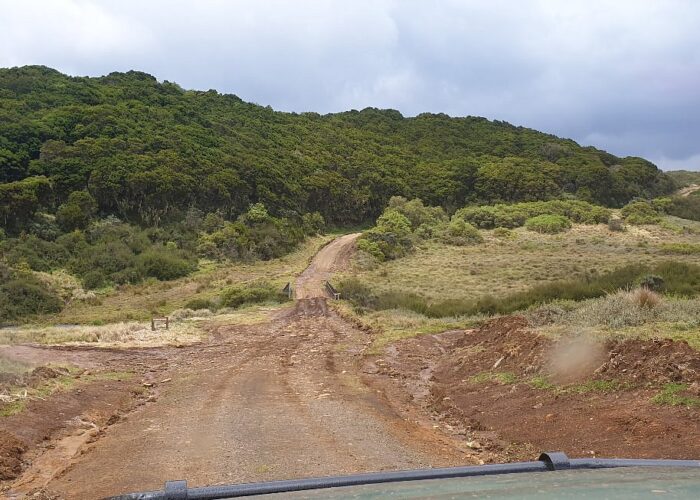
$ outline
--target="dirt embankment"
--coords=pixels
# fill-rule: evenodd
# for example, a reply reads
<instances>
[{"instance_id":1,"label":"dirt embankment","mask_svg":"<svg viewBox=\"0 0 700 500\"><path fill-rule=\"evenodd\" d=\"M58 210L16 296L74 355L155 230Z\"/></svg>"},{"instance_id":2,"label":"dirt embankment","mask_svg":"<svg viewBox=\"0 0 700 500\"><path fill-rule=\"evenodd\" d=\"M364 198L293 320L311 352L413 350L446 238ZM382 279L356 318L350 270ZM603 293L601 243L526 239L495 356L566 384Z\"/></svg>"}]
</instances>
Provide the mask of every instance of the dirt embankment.
<instances>
[{"instance_id":1,"label":"dirt embankment","mask_svg":"<svg viewBox=\"0 0 700 500\"><path fill-rule=\"evenodd\" d=\"M692 398L700 397L700 355L684 342L627 340L596 345L567 341L556 343L529 330L524 318L516 316L496 319L473 331L453 332L407 340L396 344L374 363L376 374L368 376L377 387L382 387L396 398L410 399L479 451L485 461L528 458L537 451L560 448L573 456L590 456L656 458L697 458L700 454L700 409L692 404L666 405L651 401L671 383L679 384L676 396Z\"/></svg>"}]
</instances>

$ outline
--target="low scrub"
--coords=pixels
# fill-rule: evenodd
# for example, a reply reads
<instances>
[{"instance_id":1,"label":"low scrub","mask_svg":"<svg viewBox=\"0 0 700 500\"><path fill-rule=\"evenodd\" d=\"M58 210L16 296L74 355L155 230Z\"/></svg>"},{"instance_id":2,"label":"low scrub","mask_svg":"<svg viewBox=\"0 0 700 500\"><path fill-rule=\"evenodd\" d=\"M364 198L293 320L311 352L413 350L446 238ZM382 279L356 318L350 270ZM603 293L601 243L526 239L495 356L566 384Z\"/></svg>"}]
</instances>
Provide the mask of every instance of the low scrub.
<instances>
[{"instance_id":1,"label":"low scrub","mask_svg":"<svg viewBox=\"0 0 700 500\"><path fill-rule=\"evenodd\" d=\"M662 219L662 212L650 202L644 201L634 201L624 206L621 210L621 214L627 223L635 225L650 224L658 224Z\"/></svg>"},{"instance_id":2,"label":"low scrub","mask_svg":"<svg viewBox=\"0 0 700 500\"><path fill-rule=\"evenodd\" d=\"M255 283L227 288L221 295L221 306L235 308L250 304L269 302L283 302L289 298L275 287L267 282L255 282Z\"/></svg>"},{"instance_id":3,"label":"low scrub","mask_svg":"<svg viewBox=\"0 0 700 500\"><path fill-rule=\"evenodd\" d=\"M56 313L62 310L64 303L56 293L45 284L41 282L28 273L14 273L9 279L0 285L0 321L14 321L29 316Z\"/></svg>"},{"instance_id":4,"label":"low scrub","mask_svg":"<svg viewBox=\"0 0 700 500\"><path fill-rule=\"evenodd\" d=\"M556 215L564 217L576 223L589 224L607 223L612 213L609 209L578 200L552 200L548 201L518 203L509 205L505 204L474 206L465 207L457 211L455 215L481 229L509 228L523 227L528 219L544 215Z\"/></svg>"},{"instance_id":5,"label":"low scrub","mask_svg":"<svg viewBox=\"0 0 700 500\"><path fill-rule=\"evenodd\" d=\"M700 244L682 243L667 243L661 245L660 248L663 252L668 254L687 255L691 255L700 254Z\"/></svg>"},{"instance_id":6,"label":"low scrub","mask_svg":"<svg viewBox=\"0 0 700 500\"><path fill-rule=\"evenodd\" d=\"M483 242L483 238L477 229L469 223L458 217L453 217L452 219L445 229L440 234L440 239L445 243L458 246L463 246L477 244Z\"/></svg>"},{"instance_id":7,"label":"low scrub","mask_svg":"<svg viewBox=\"0 0 700 500\"><path fill-rule=\"evenodd\" d=\"M358 307L378 310L389 309L407 309L432 318L466 316L482 314L506 314L527 309L533 306L560 300L579 301L603 296L621 289L633 289L647 276L657 275L662 279L665 293L672 295L691 296L700 293L700 266L675 262L665 262L651 268L644 265L632 264L592 278L547 283L533 287L528 290L497 298L488 294L476 299L453 299L438 301L432 301L414 292L392 291L374 295L369 286L356 280L350 281L352 287L342 293ZM660 299L653 291L647 289L634 292L633 299L641 309L652 312Z\"/></svg>"},{"instance_id":8,"label":"low scrub","mask_svg":"<svg viewBox=\"0 0 700 500\"><path fill-rule=\"evenodd\" d=\"M696 191L689 196L683 197L679 196L671 199L671 203L666 208L666 212L674 216L689 220L700 221L700 191Z\"/></svg>"},{"instance_id":9,"label":"low scrub","mask_svg":"<svg viewBox=\"0 0 700 500\"><path fill-rule=\"evenodd\" d=\"M212 300L208 299L200 298L196 298L188 301L185 305L185 309L196 310L205 310L216 311L218 308L218 304Z\"/></svg>"},{"instance_id":10,"label":"low scrub","mask_svg":"<svg viewBox=\"0 0 700 500\"><path fill-rule=\"evenodd\" d=\"M525 227L529 230L541 233L550 234L555 234L563 232L571 228L571 221L566 217L559 215L541 215L528 219L525 223Z\"/></svg>"}]
</instances>

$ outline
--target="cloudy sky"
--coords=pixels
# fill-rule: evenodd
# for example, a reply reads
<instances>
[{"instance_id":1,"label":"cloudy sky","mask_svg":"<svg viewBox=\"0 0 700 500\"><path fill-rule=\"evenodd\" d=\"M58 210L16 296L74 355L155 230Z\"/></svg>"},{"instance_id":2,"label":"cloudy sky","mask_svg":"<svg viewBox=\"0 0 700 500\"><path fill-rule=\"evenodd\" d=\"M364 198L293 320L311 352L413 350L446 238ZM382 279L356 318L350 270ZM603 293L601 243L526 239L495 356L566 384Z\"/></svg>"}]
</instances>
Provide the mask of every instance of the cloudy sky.
<instances>
[{"instance_id":1,"label":"cloudy sky","mask_svg":"<svg viewBox=\"0 0 700 500\"><path fill-rule=\"evenodd\" d=\"M370 106L399 109L406 116L425 111L484 116L550 132L623 155L641 155L668 169L700 169L700 1L688 0L442 0L191 0L93 0L0 0L0 67L40 63L73 75L98 75L135 68L192 89L214 89L281 110L331 112Z\"/></svg>"}]
</instances>

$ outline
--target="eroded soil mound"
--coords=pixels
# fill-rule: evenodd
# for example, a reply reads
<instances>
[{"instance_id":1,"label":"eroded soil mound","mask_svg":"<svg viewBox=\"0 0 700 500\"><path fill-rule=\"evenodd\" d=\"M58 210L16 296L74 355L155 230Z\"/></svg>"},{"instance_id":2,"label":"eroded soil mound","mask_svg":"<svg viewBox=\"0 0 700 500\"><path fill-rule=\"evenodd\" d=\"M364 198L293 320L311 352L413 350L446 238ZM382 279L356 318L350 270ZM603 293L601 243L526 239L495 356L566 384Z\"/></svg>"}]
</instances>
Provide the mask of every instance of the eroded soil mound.
<instances>
[{"instance_id":1,"label":"eroded soil mound","mask_svg":"<svg viewBox=\"0 0 700 500\"><path fill-rule=\"evenodd\" d=\"M656 458L696 458L700 456L700 408L694 395L700 379L700 354L684 342L668 340L619 340L593 345L580 339L551 340L530 329L525 318L516 315L490 320L479 329L424 336L396 343L387 350L384 357L373 362L380 368L372 377L387 388L399 386L440 420L482 454L484 461L523 459L540 450L560 449L574 456L594 456ZM658 396L668 390L669 383L680 389L676 400L660 401ZM563 367L566 377L556 377Z\"/></svg>"},{"instance_id":2,"label":"eroded soil mound","mask_svg":"<svg viewBox=\"0 0 700 500\"><path fill-rule=\"evenodd\" d=\"M22 456L26 449L25 443L18 439L13 435L6 431L0 430L0 480L7 480L17 478L22 470Z\"/></svg>"}]
</instances>

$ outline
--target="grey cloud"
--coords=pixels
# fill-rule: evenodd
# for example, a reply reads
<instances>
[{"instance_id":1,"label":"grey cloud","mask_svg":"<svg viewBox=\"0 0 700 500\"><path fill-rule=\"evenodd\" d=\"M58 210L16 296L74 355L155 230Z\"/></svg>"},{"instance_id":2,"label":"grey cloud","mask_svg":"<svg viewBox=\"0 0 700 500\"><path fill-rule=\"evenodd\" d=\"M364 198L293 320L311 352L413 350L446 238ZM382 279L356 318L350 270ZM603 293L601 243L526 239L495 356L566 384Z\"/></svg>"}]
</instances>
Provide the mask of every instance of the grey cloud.
<instances>
[{"instance_id":1,"label":"grey cloud","mask_svg":"<svg viewBox=\"0 0 700 500\"><path fill-rule=\"evenodd\" d=\"M668 168L699 168L700 95L700 4L693 1L597 0L560 2L552 0L432 1L409 0L305 1L135 1L54 0L50 1L0 2L0 65L43 64L74 74L102 74L116 70L139 69L190 88L215 89L282 110L328 112L369 106L397 108L407 116L429 111L461 115L478 115L552 132L623 155L643 155Z\"/></svg>"}]
</instances>

